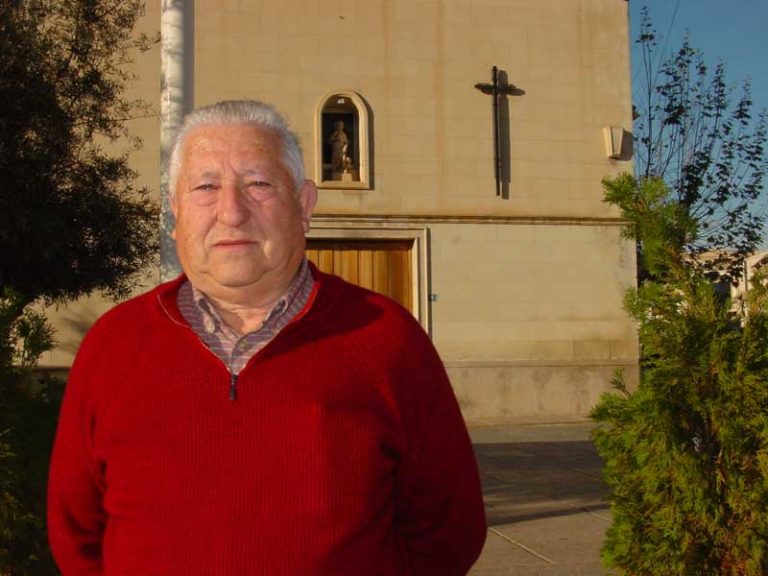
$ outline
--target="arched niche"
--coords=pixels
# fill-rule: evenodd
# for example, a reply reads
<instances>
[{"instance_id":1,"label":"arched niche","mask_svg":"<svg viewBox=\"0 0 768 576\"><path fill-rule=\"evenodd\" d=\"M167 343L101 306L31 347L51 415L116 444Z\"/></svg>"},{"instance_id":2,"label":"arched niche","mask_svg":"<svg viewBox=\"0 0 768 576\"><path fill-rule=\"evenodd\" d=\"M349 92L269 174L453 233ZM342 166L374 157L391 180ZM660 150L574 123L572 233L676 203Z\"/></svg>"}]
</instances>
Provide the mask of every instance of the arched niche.
<instances>
[{"instance_id":1,"label":"arched niche","mask_svg":"<svg viewBox=\"0 0 768 576\"><path fill-rule=\"evenodd\" d=\"M320 100L315 113L315 155L316 159L315 174L317 185L322 188L357 189L370 189L370 181L369 108L359 95L351 91L342 90L329 93Z\"/></svg>"}]
</instances>

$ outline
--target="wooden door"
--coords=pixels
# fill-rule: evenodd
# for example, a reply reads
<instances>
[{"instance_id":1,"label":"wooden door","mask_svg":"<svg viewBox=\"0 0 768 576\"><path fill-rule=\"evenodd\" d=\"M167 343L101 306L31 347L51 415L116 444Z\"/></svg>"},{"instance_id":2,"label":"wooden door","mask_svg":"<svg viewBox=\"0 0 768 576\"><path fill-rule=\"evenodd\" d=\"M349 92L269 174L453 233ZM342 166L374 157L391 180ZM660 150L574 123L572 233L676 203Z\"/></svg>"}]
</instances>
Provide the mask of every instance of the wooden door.
<instances>
[{"instance_id":1,"label":"wooden door","mask_svg":"<svg viewBox=\"0 0 768 576\"><path fill-rule=\"evenodd\" d=\"M307 238L307 258L315 264L321 271L337 275L350 282L388 296L413 313L413 295L412 252L414 241L410 240L325 239Z\"/></svg>"}]
</instances>

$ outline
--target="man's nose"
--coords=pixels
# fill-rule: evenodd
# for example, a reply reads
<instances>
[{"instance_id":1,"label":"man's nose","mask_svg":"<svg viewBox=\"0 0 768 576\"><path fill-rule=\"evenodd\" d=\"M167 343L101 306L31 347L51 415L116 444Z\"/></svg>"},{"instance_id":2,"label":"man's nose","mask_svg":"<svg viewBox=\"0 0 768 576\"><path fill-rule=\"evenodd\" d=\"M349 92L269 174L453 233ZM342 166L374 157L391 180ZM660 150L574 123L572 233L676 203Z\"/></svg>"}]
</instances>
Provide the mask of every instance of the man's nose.
<instances>
[{"instance_id":1,"label":"man's nose","mask_svg":"<svg viewBox=\"0 0 768 576\"><path fill-rule=\"evenodd\" d=\"M241 224L248 219L250 212L245 194L237 182L228 181L223 183L219 192L218 205L218 218L221 222L230 226L236 226Z\"/></svg>"}]
</instances>

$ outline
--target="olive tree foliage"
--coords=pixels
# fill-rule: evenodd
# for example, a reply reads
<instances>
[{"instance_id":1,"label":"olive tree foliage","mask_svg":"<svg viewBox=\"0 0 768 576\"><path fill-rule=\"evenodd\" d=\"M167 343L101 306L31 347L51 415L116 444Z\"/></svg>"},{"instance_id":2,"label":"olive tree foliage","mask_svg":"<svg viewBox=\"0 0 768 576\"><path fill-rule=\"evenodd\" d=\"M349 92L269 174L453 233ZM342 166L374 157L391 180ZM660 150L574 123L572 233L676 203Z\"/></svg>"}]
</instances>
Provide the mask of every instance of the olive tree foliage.
<instances>
[{"instance_id":1,"label":"olive tree foliage","mask_svg":"<svg viewBox=\"0 0 768 576\"><path fill-rule=\"evenodd\" d=\"M764 179L768 166L766 143L768 136L768 116L765 110L755 113L748 79L737 88L728 82L725 63L719 62L712 68L707 66L701 52L684 39L678 50L667 57L659 46L659 39L646 8L643 12L640 34L636 41L641 55L641 65L635 77L635 110L634 137L635 175L639 181L657 177L666 183L672 200L687 213L696 226L692 235L686 239L686 248L693 261L709 272L733 283L738 283L743 257L755 252L763 238L765 212ZM641 281L647 272L641 268Z\"/></svg>"},{"instance_id":2,"label":"olive tree foliage","mask_svg":"<svg viewBox=\"0 0 768 576\"><path fill-rule=\"evenodd\" d=\"M53 333L44 316L33 308L36 302L61 302L97 291L117 298L126 295L137 279L137 274L155 261L158 244L158 209L146 190L136 186L136 175L127 161L141 143L127 131L131 120L151 113L146 103L126 97L125 89L133 78L128 71L136 53L150 49L157 40L132 32L144 9L142 0L0 0L0 574L28 575L56 573L45 539L45 491L48 461L62 386L59 381L34 372L40 355L53 346Z\"/></svg>"},{"instance_id":3,"label":"olive tree foliage","mask_svg":"<svg viewBox=\"0 0 768 576\"><path fill-rule=\"evenodd\" d=\"M0 0L0 221L0 286L14 291L22 306L41 297L50 301L69 299L98 290L117 296L126 295L138 270L152 262L157 252L157 208L146 190L135 187L136 175L128 165L128 154L140 144L127 133L128 120L150 112L145 102L126 99L123 92L131 76L126 70L136 50L147 50L153 43L149 37L132 35L132 29L144 10L141 0ZM103 143L118 142L126 151L120 155L106 151Z\"/></svg>"}]
</instances>

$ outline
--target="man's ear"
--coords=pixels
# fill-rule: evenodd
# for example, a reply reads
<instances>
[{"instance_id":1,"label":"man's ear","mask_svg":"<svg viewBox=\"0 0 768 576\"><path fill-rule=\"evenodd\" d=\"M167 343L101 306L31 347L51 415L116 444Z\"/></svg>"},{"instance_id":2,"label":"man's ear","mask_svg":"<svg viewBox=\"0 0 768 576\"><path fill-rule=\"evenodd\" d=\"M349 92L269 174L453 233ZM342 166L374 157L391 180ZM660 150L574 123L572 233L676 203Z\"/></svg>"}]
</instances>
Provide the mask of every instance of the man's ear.
<instances>
[{"instance_id":1,"label":"man's ear","mask_svg":"<svg viewBox=\"0 0 768 576\"><path fill-rule=\"evenodd\" d=\"M317 188L314 182L310 180L304 180L299 192L298 198L301 210L303 227L305 233L309 231L310 227L310 219L315 207L317 200Z\"/></svg>"}]
</instances>

